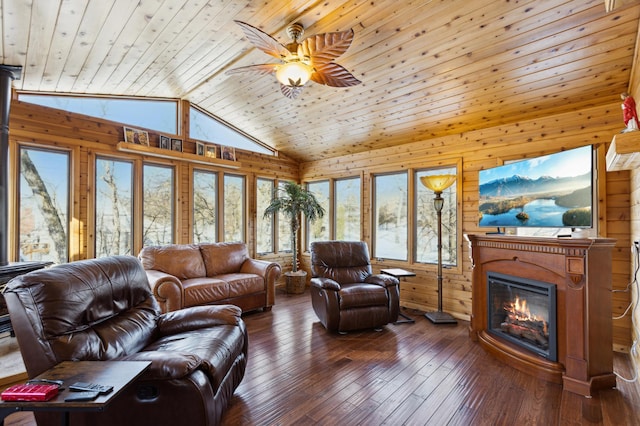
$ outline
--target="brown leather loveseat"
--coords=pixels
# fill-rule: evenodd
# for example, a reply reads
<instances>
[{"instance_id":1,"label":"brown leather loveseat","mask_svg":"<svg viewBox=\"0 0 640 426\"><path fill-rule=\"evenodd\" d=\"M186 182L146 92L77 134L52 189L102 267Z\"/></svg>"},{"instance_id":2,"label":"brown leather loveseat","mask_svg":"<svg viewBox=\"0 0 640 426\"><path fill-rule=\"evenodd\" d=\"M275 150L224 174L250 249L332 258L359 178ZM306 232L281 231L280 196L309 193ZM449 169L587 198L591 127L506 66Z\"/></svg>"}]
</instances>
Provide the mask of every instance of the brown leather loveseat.
<instances>
[{"instance_id":1,"label":"brown leather loveseat","mask_svg":"<svg viewBox=\"0 0 640 426\"><path fill-rule=\"evenodd\" d=\"M270 310L275 301L275 284L281 273L280 264L250 258L245 243L201 243L199 244L179 244L144 247L138 255L146 271L154 295L158 301L163 312L168 312L186 307L211 304L233 304L240 307L245 312L260 309Z\"/></svg>"},{"instance_id":2,"label":"brown leather loveseat","mask_svg":"<svg viewBox=\"0 0 640 426\"><path fill-rule=\"evenodd\" d=\"M110 360L151 361L151 367L111 402L103 412L70 412L69 425L113 426L117 425L138 426L187 425L210 426L219 424L224 409L244 375L247 361L248 339L240 308L230 305L194 307L163 314L151 292L145 272L137 258L130 256L114 256L63 264L17 277L8 283L4 293L13 326L29 377L34 377L63 361ZM35 417L39 426L61 424L60 413L37 412Z\"/></svg>"}]
</instances>

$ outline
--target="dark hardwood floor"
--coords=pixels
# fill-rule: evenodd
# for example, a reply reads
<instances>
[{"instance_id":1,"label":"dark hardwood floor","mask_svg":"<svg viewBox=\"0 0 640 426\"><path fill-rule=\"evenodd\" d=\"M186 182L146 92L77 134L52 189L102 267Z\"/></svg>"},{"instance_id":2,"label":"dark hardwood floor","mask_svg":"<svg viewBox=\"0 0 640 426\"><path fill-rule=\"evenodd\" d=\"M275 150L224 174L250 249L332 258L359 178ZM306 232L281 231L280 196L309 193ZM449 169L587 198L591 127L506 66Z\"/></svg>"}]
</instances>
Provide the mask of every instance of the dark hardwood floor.
<instances>
[{"instance_id":1,"label":"dark hardwood floor","mask_svg":"<svg viewBox=\"0 0 640 426\"><path fill-rule=\"evenodd\" d=\"M469 339L466 321L455 325L433 325L416 311L404 310L417 323L389 325L379 332L365 331L340 335L328 333L317 320L310 304L309 289L302 295L277 294L277 306L270 311L244 315L250 337L250 355L246 373L223 418L223 425L554 425L640 425L640 385L618 379L618 388L601 391L591 399L562 391L561 386L533 378L498 361ZM628 355L616 354L614 370L628 379L633 376L633 367ZM7 425L33 426L32 416L27 413L17 413L8 418Z\"/></svg>"}]
</instances>

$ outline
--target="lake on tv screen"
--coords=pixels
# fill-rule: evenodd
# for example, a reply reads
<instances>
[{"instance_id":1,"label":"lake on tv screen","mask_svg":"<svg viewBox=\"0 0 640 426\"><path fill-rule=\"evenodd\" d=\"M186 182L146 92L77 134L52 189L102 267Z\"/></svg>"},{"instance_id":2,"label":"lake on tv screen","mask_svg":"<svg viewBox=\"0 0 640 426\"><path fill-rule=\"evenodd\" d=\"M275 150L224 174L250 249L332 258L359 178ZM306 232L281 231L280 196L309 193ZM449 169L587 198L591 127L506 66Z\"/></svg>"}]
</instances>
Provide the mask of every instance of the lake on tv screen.
<instances>
[{"instance_id":1,"label":"lake on tv screen","mask_svg":"<svg viewBox=\"0 0 640 426\"><path fill-rule=\"evenodd\" d=\"M519 208L515 208L503 213L494 215L483 213L479 225L489 227L520 227L524 226L531 227L568 227L563 224L562 217L564 213L572 208L557 206L554 199L537 199L525 205L523 209ZM529 218L525 221L517 219L516 215L522 211L526 212ZM578 224L572 226L590 226L590 223Z\"/></svg>"}]
</instances>

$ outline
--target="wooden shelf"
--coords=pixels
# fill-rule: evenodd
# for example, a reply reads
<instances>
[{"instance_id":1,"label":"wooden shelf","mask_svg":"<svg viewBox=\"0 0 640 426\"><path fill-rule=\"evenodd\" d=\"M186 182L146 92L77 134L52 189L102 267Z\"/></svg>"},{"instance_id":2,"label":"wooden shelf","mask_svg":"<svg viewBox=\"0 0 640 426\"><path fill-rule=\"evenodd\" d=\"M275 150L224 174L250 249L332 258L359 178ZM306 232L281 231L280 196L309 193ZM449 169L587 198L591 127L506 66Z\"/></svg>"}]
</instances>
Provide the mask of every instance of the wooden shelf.
<instances>
[{"instance_id":1,"label":"wooden shelf","mask_svg":"<svg viewBox=\"0 0 640 426\"><path fill-rule=\"evenodd\" d=\"M194 154L175 151L126 142L120 142L116 145L118 151L133 153L162 158L173 160L180 160L195 163L222 167L236 169L242 167L240 162L216 158L212 158Z\"/></svg>"},{"instance_id":2,"label":"wooden shelf","mask_svg":"<svg viewBox=\"0 0 640 426\"><path fill-rule=\"evenodd\" d=\"M614 136L606 155L606 170L610 171L629 170L638 168L640 165L640 131L632 131L634 132L621 133Z\"/></svg>"}]
</instances>

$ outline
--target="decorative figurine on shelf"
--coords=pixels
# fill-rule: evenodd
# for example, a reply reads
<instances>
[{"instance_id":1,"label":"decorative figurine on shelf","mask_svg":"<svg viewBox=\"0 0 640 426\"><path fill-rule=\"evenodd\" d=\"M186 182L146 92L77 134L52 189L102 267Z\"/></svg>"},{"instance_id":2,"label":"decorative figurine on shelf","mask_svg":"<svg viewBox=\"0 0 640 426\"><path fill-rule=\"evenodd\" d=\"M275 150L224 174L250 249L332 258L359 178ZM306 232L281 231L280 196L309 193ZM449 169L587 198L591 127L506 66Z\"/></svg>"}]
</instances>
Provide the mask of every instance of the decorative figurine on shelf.
<instances>
[{"instance_id":1,"label":"decorative figurine on shelf","mask_svg":"<svg viewBox=\"0 0 640 426\"><path fill-rule=\"evenodd\" d=\"M638 125L638 116L637 112L634 98L627 93L628 92L624 92L620 95L623 102L621 106L623 113L623 119L626 126L622 133L639 130Z\"/></svg>"}]
</instances>

